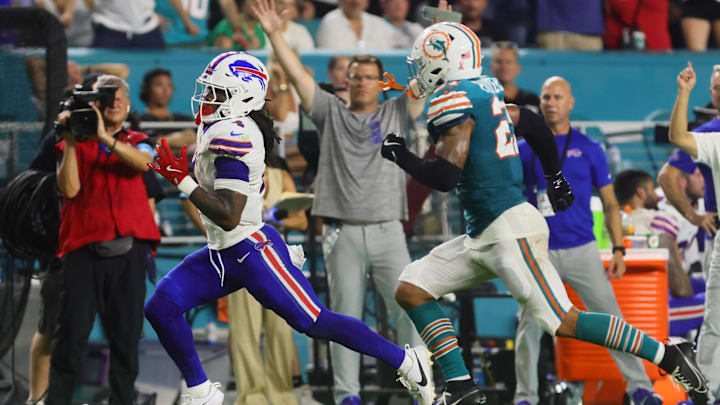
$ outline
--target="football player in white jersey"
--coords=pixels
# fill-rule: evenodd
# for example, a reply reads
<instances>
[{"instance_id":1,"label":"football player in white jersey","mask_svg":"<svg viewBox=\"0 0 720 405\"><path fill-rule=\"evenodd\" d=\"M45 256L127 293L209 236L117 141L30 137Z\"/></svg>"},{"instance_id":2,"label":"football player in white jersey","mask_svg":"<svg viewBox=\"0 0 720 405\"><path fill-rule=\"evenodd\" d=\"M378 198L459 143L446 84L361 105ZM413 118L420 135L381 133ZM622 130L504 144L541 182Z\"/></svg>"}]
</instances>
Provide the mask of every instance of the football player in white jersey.
<instances>
[{"instance_id":1,"label":"football player in white jersey","mask_svg":"<svg viewBox=\"0 0 720 405\"><path fill-rule=\"evenodd\" d=\"M192 101L194 113L197 104L197 148L193 161L197 184L189 175L185 147L178 158L173 155L164 139L157 147L158 159L151 167L184 192L200 211L208 236L208 246L188 256L159 282L156 290L145 306L145 313L164 347L182 373L187 386L181 397L183 405L221 404L224 396L218 383L210 383L203 369L193 343L192 330L182 315L190 309L245 287L265 307L273 310L297 330L315 338L331 340L357 351L377 358L397 369L400 381L421 404L430 405L434 398L434 387L429 378L429 352L422 346L401 348L378 335L359 320L330 311L322 305L301 271L304 257L300 246L288 246L274 228L263 223L261 216L265 160L278 138L273 129L273 122L263 110L268 82L267 68L256 58L244 52L226 52L214 58L196 81L196 89Z\"/></svg>"}]
</instances>

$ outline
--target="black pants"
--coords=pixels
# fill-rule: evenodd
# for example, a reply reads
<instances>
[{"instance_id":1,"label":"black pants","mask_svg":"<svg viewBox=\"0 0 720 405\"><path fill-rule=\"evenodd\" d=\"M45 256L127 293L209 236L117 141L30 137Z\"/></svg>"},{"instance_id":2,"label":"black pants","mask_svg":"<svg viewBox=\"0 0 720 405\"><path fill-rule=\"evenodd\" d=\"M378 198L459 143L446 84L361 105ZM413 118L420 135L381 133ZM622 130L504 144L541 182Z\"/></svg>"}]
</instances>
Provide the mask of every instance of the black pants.
<instances>
[{"instance_id":1,"label":"black pants","mask_svg":"<svg viewBox=\"0 0 720 405\"><path fill-rule=\"evenodd\" d=\"M110 405L132 405L135 397L134 385L138 372L138 346L143 324L143 308L146 290L145 275L151 247L148 243L136 240L132 249L124 255L111 258L102 258L84 247L65 255L64 286L65 292L51 356L50 379L46 403L50 405L71 405L73 389L81 374L89 336L97 313L99 313L110 348L110 359L109 380L111 390Z\"/></svg>"},{"instance_id":2,"label":"black pants","mask_svg":"<svg viewBox=\"0 0 720 405\"><path fill-rule=\"evenodd\" d=\"M147 33L131 35L125 32L120 31L116 31L100 24L93 23L94 37L92 47L105 48L164 48L165 44L161 28L159 26Z\"/></svg>"}]
</instances>

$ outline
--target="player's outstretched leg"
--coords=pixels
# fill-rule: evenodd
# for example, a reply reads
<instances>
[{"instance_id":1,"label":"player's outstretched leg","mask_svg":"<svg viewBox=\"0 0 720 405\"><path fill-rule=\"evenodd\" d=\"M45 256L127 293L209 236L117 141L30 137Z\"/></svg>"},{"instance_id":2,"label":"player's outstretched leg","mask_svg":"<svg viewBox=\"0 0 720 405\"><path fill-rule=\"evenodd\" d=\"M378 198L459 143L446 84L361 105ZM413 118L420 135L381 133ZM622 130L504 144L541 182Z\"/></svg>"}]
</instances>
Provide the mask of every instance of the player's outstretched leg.
<instances>
[{"instance_id":1,"label":"player's outstretched leg","mask_svg":"<svg viewBox=\"0 0 720 405\"><path fill-rule=\"evenodd\" d=\"M424 342L432 353L435 360L442 370L446 383L445 389L438 397L436 403L443 405L479 405L485 403L485 396L474 383L464 363L454 328L443 310L433 296L415 285L401 281L396 289L396 300L407 312Z\"/></svg>"},{"instance_id":2,"label":"player's outstretched leg","mask_svg":"<svg viewBox=\"0 0 720 405\"><path fill-rule=\"evenodd\" d=\"M186 311L207 301L227 294L232 289L226 281L225 287L221 287L219 277L215 276L209 261L210 252L206 247L188 256L166 276L160 280L154 293L145 306L145 315L157 333L159 340L182 374L185 382L181 396L181 405L222 405L224 395L220 390L220 384L209 381L203 369L194 345L191 328L183 316Z\"/></svg>"},{"instance_id":3,"label":"player's outstretched leg","mask_svg":"<svg viewBox=\"0 0 720 405\"><path fill-rule=\"evenodd\" d=\"M422 346L403 349L374 332L360 320L330 311L322 306L310 284L299 269L304 261L295 247L291 251L274 228L266 225L236 247L221 252L229 274L237 273L242 274L244 287L265 307L271 309L283 318L295 329L312 337L334 341L350 349L376 358L385 362L396 369L399 375L399 380L422 405L431 405L435 397L433 383L430 379L431 371L428 351ZM237 264L239 257L245 257L241 264Z\"/></svg>"},{"instance_id":4,"label":"player's outstretched leg","mask_svg":"<svg viewBox=\"0 0 720 405\"><path fill-rule=\"evenodd\" d=\"M556 333L557 336L572 337L612 349L632 354L654 363L666 372L688 392L696 405L707 403L708 390L706 380L695 363L693 344L689 342L665 345L653 339L643 332L619 318L606 314L580 311L573 307L566 315Z\"/></svg>"}]
</instances>

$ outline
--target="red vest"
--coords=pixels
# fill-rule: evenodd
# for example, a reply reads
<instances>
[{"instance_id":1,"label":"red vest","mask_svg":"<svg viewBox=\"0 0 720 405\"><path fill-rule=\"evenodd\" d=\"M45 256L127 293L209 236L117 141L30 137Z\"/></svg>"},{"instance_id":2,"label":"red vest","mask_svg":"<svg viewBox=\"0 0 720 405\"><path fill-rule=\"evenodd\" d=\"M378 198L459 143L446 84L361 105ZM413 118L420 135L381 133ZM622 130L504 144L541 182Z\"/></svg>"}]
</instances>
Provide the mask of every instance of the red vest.
<instances>
[{"instance_id":1,"label":"red vest","mask_svg":"<svg viewBox=\"0 0 720 405\"><path fill-rule=\"evenodd\" d=\"M159 242L161 237L160 233L150 209L147 195L141 173L129 167L114 154L107 154L100 143L91 138L84 142L76 142L76 151L81 187L79 192L73 199L65 198L62 205L57 256L61 257L92 242L108 241L120 236L131 235L135 238ZM118 141L134 146L148 137L144 133L127 130L118 134ZM61 153L66 148L63 140L56 147Z\"/></svg>"}]
</instances>

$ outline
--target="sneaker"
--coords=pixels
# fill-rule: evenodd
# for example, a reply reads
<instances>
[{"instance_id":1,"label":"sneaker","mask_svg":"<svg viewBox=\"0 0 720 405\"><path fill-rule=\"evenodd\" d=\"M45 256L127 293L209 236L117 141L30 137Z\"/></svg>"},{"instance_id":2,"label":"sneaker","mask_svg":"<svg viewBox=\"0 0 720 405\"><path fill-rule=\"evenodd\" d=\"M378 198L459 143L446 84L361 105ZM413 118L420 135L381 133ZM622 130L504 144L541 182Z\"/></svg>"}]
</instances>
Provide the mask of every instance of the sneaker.
<instances>
[{"instance_id":1,"label":"sneaker","mask_svg":"<svg viewBox=\"0 0 720 405\"><path fill-rule=\"evenodd\" d=\"M405 347L405 355L412 359L413 365L405 374L398 369L399 380L404 387L408 389L413 398L418 401L419 405L432 405L435 398L434 386L431 377L431 368L432 362L430 361L431 353L422 345L411 348L408 344Z\"/></svg>"},{"instance_id":2,"label":"sneaker","mask_svg":"<svg viewBox=\"0 0 720 405\"><path fill-rule=\"evenodd\" d=\"M194 397L187 392L187 389L184 389L180 397L180 405L222 405L223 403L224 395L222 391L220 391L221 385L219 382L211 383L208 394L202 397Z\"/></svg>"},{"instance_id":3,"label":"sneaker","mask_svg":"<svg viewBox=\"0 0 720 405\"><path fill-rule=\"evenodd\" d=\"M322 405L322 403L315 400L313 396L312 390L308 384L303 384L293 389L294 394L298 402L298 405Z\"/></svg>"},{"instance_id":4,"label":"sneaker","mask_svg":"<svg viewBox=\"0 0 720 405\"><path fill-rule=\"evenodd\" d=\"M695 354L694 343L684 341L680 343L665 345L665 354L660 364L660 368L669 373L673 381L682 386L692 400L695 405L706 405L708 401L708 389L706 380L700 371L694 360Z\"/></svg>"},{"instance_id":5,"label":"sneaker","mask_svg":"<svg viewBox=\"0 0 720 405\"><path fill-rule=\"evenodd\" d=\"M486 396L481 392L480 388L473 384L470 388L453 392L446 390L439 395L434 403L436 405L481 405L486 403ZM520 402L530 404L526 401Z\"/></svg>"},{"instance_id":6,"label":"sneaker","mask_svg":"<svg viewBox=\"0 0 720 405\"><path fill-rule=\"evenodd\" d=\"M643 388L637 388L632 394L630 398L630 405L663 405L663 399L657 394L653 392Z\"/></svg>"}]
</instances>

